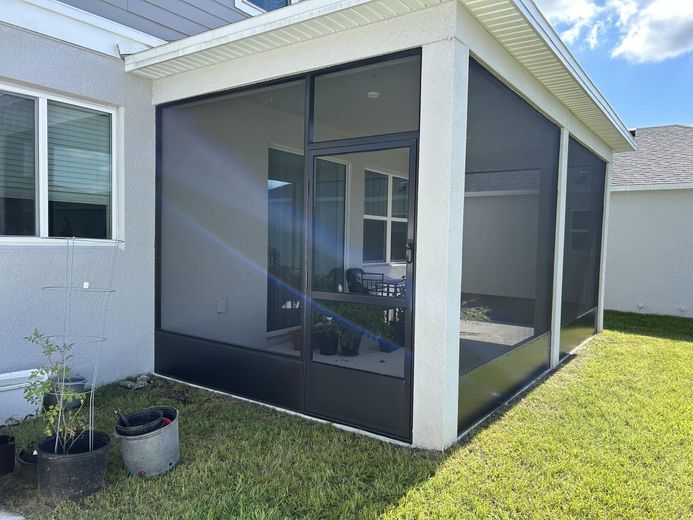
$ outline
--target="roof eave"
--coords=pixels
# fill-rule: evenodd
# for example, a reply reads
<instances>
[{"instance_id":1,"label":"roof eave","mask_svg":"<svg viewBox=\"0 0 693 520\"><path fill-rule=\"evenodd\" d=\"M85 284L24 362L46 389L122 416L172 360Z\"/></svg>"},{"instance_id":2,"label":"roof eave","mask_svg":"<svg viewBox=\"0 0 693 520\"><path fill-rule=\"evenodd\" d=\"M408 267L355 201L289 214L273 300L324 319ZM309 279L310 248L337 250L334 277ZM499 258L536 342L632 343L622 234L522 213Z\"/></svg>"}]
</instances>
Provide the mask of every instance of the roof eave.
<instances>
[{"instance_id":1,"label":"roof eave","mask_svg":"<svg viewBox=\"0 0 693 520\"><path fill-rule=\"evenodd\" d=\"M618 152L632 151L637 148L636 142L626 126L575 58L572 53L561 39L548 21L536 6L532 0L513 0L528 21L543 38L552 49L556 56L571 73L602 111L612 124L620 133L624 140L626 145L623 149L614 149Z\"/></svg>"},{"instance_id":2,"label":"roof eave","mask_svg":"<svg viewBox=\"0 0 693 520\"><path fill-rule=\"evenodd\" d=\"M379 0L312 0L301 2L229 25L151 49L126 57L126 70L152 79L156 79L231 59L223 50L233 46L247 46L256 39L258 49L248 53L260 52L267 49L267 41L270 36L312 21L317 18L333 15L341 16L350 9L360 9ZM636 148L635 141L621 120L581 67L545 18L531 0L507 0L510 6L514 7L528 26L548 48L575 83L577 91L582 91L593 104L595 113L602 114L601 128L611 128L605 141L614 151L630 151ZM409 0L406 5L410 11L426 8L450 0ZM208 51L202 60L195 54L214 49L215 58L210 59ZM492 29L485 25L482 20L477 19L482 27L492 34ZM466 7L469 0L457 0ZM593 130L601 137L599 128ZM579 119L581 114L574 112ZM305 36L310 39L316 36Z\"/></svg>"}]
</instances>

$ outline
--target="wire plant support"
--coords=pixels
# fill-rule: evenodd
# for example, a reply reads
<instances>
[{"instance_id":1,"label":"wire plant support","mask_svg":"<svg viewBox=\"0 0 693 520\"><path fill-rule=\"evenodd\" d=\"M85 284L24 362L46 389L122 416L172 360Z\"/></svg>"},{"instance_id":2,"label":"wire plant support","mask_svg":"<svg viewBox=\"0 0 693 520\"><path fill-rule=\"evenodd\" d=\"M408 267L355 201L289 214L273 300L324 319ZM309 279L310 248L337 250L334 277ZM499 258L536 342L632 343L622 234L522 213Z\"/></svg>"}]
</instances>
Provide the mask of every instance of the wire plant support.
<instances>
[{"instance_id":1,"label":"wire plant support","mask_svg":"<svg viewBox=\"0 0 693 520\"><path fill-rule=\"evenodd\" d=\"M65 243L65 257L64 272L59 282L41 287L42 290L57 294L57 305L62 305L62 331L47 335L56 344L75 346L81 351L77 354L86 355L85 349L90 348L96 350L90 358L94 360L91 376L81 396L88 394L88 421L89 451L93 451L94 441L94 394L98 385L99 367L102 350L101 345L107 341L106 335L111 297L115 291L113 285L118 252L123 241L72 237L68 238L44 238ZM66 371L63 371L57 384L58 412L54 453L58 453L60 445L60 429L64 419L66 382ZM85 406L83 401L79 407Z\"/></svg>"}]
</instances>

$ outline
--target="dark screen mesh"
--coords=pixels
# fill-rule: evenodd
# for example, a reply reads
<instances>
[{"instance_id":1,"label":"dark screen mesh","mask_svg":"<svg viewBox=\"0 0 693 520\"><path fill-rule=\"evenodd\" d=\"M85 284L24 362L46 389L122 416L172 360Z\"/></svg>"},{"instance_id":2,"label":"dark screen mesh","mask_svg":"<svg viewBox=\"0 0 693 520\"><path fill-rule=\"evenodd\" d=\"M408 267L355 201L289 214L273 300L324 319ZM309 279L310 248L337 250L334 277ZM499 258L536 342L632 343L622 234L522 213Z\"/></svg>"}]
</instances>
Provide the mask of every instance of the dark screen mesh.
<instances>
[{"instance_id":1,"label":"dark screen mesh","mask_svg":"<svg viewBox=\"0 0 693 520\"><path fill-rule=\"evenodd\" d=\"M477 63L470 61L465 191L460 341L460 397L459 428L463 429L538 372L546 368L548 357L547 333L550 329L558 165L560 130L525 101Z\"/></svg>"},{"instance_id":2,"label":"dark screen mesh","mask_svg":"<svg viewBox=\"0 0 693 520\"><path fill-rule=\"evenodd\" d=\"M599 267L600 263L605 175L605 163L576 141L571 138L569 147L566 204L562 302L562 324L569 324L585 313L597 306Z\"/></svg>"}]
</instances>

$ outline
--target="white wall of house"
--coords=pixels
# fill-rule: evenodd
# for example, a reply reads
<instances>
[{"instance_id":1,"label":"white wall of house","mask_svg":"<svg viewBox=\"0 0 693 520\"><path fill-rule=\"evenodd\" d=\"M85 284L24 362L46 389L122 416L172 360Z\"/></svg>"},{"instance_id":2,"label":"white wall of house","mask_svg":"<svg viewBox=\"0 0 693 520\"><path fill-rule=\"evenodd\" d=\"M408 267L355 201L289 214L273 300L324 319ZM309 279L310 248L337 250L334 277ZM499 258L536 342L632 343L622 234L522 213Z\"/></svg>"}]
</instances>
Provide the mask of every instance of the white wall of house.
<instances>
[{"instance_id":1,"label":"white wall of house","mask_svg":"<svg viewBox=\"0 0 693 520\"><path fill-rule=\"evenodd\" d=\"M693 317L693 189L655 189L657 190L612 191L609 214L605 304L606 309L652 314Z\"/></svg>"},{"instance_id":2,"label":"white wall of house","mask_svg":"<svg viewBox=\"0 0 693 520\"><path fill-rule=\"evenodd\" d=\"M105 336L109 339L104 343L75 345L72 367L77 372L90 377L96 360L100 365L99 382L110 382L126 376L153 371L154 303L155 114L151 101L151 81L123 73L123 62L119 59L5 25L0 25L0 83L107 106L117 110L116 159L118 238L124 240L118 252L113 285L117 291L110 298ZM0 373L33 368L43 362L39 350L22 339L36 328L47 334L60 334L63 330L63 300L58 292L42 290L43 286L64 283L66 250L64 242L47 244L39 239L16 239L0 236ZM75 283L86 277L94 286L104 281L111 263L112 245L76 249ZM103 295L76 296L71 319L74 334L102 335L102 312L105 308Z\"/></svg>"}]
</instances>

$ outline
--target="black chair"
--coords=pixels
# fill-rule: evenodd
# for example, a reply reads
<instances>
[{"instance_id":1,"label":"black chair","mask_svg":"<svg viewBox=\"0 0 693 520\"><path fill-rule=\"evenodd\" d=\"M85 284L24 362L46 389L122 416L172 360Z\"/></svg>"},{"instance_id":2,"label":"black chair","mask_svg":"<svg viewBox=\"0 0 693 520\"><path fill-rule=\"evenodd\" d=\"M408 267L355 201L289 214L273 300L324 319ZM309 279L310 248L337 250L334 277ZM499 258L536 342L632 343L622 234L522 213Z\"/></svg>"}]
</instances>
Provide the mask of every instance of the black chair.
<instances>
[{"instance_id":1,"label":"black chair","mask_svg":"<svg viewBox=\"0 0 693 520\"><path fill-rule=\"evenodd\" d=\"M361 294L375 294L383 284L384 275L380 273L368 273L359 268L349 268L346 272L347 285L350 293Z\"/></svg>"}]
</instances>

